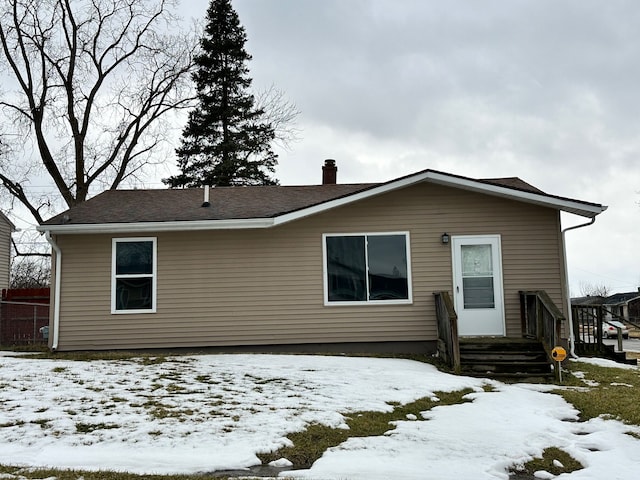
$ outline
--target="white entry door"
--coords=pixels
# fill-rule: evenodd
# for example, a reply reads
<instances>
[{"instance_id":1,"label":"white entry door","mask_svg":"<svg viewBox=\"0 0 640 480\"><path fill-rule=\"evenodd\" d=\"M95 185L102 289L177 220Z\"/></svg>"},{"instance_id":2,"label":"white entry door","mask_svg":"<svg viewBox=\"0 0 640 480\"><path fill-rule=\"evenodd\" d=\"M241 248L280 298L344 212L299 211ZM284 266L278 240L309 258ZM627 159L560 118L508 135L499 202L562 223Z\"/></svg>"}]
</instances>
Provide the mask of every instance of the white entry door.
<instances>
[{"instance_id":1,"label":"white entry door","mask_svg":"<svg viewBox=\"0 0 640 480\"><path fill-rule=\"evenodd\" d=\"M486 235L482 236L452 236L454 283L454 300L456 312L458 316L458 333L462 336L505 336L505 330L501 254L500 235Z\"/></svg>"}]
</instances>

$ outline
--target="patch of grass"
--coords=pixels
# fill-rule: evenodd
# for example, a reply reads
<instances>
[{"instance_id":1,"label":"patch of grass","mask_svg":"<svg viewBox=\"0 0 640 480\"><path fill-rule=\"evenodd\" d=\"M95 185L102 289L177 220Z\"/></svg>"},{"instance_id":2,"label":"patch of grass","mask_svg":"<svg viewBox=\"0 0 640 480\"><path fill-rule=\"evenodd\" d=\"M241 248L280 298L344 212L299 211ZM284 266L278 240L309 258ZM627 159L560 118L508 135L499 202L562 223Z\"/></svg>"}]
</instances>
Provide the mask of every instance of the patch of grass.
<instances>
[{"instance_id":1,"label":"patch of grass","mask_svg":"<svg viewBox=\"0 0 640 480\"><path fill-rule=\"evenodd\" d=\"M640 410L637 406L637 392L640 387L640 370L634 369L624 369L603 367L580 362L570 363L570 384L583 387L579 389L567 389L557 392L581 412L581 420L588 420L603 415L616 418L628 424L640 425ZM581 372L585 379L577 377L575 372Z\"/></svg>"},{"instance_id":2,"label":"patch of grass","mask_svg":"<svg viewBox=\"0 0 640 480\"><path fill-rule=\"evenodd\" d=\"M142 365L148 366L149 365L156 365L164 363L168 361L166 357L162 356L143 356L138 362Z\"/></svg>"},{"instance_id":3,"label":"patch of grass","mask_svg":"<svg viewBox=\"0 0 640 480\"><path fill-rule=\"evenodd\" d=\"M551 447L544 450L541 458L536 458L528 462L523 466L514 470L513 473L531 475L532 477L536 471L546 471L556 476L565 473L569 473L585 468L582 464L567 453L567 452L555 447Z\"/></svg>"},{"instance_id":4,"label":"patch of grass","mask_svg":"<svg viewBox=\"0 0 640 480\"><path fill-rule=\"evenodd\" d=\"M65 367L54 367L52 370L52 372L57 373L61 373L67 370L67 368Z\"/></svg>"},{"instance_id":5,"label":"patch of grass","mask_svg":"<svg viewBox=\"0 0 640 480\"><path fill-rule=\"evenodd\" d=\"M90 433L97 430L115 429L120 427L119 425L113 424L98 423L94 424L83 423L79 422L80 423L76 423L76 433Z\"/></svg>"},{"instance_id":6,"label":"patch of grass","mask_svg":"<svg viewBox=\"0 0 640 480\"><path fill-rule=\"evenodd\" d=\"M137 475L129 473L103 470L99 471L44 469L24 468L6 465L0 465L0 476L11 479L11 476L15 476L15 480L34 480L46 478L54 478L57 480L76 480L80 479L87 480L214 480L230 480L232 477L209 474L177 475Z\"/></svg>"},{"instance_id":7,"label":"patch of grass","mask_svg":"<svg viewBox=\"0 0 640 480\"><path fill-rule=\"evenodd\" d=\"M112 351L87 351L65 352L53 352L46 350L39 354L31 355L26 358L39 359L82 361L105 360L128 360L134 358L138 358L143 355L130 352Z\"/></svg>"},{"instance_id":8,"label":"patch of grass","mask_svg":"<svg viewBox=\"0 0 640 480\"><path fill-rule=\"evenodd\" d=\"M271 383L285 383L288 381L284 378L275 377L273 378L265 378L256 376L249 374L245 374L244 377L252 381L253 381L254 384L259 385L263 385Z\"/></svg>"},{"instance_id":9,"label":"patch of grass","mask_svg":"<svg viewBox=\"0 0 640 480\"><path fill-rule=\"evenodd\" d=\"M19 421L2 423L0 424L0 428L6 428L10 427L21 426L25 424L25 422L20 420Z\"/></svg>"},{"instance_id":10,"label":"patch of grass","mask_svg":"<svg viewBox=\"0 0 640 480\"><path fill-rule=\"evenodd\" d=\"M147 401L142 406L148 410L149 415L157 419L171 418L175 418L179 419L185 416L191 416L195 414L195 411L191 409L179 409L162 403L157 401Z\"/></svg>"},{"instance_id":11,"label":"patch of grass","mask_svg":"<svg viewBox=\"0 0 640 480\"><path fill-rule=\"evenodd\" d=\"M24 356L23 358L36 360L40 359L55 360L84 361L123 361L127 362L132 361L145 366L163 364L163 363L178 360L169 359L165 356L151 353L124 351L85 351L63 352L52 352L45 347L27 350L41 352L32 355ZM18 351L12 348L13 351Z\"/></svg>"},{"instance_id":12,"label":"patch of grass","mask_svg":"<svg viewBox=\"0 0 640 480\"><path fill-rule=\"evenodd\" d=\"M394 407L391 412L368 411L353 412L345 416L349 429L334 428L319 424L311 424L303 431L290 434L286 437L292 442L293 446L285 447L273 452L257 454L263 464L282 458L286 458L293 463L293 469L309 468L328 449L338 445L351 437L360 437L379 436L390 430L396 429L392 422L408 419L406 415L414 415L418 419L422 418L420 414L438 405L452 405L470 401L462 397L473 391L470 388L455 392L440 392L436 394L439 400L425 397L404 405L393 402L390 406Z\"/></svg>"},{"instance_id":13,"label":"patch of grass","mask_svg":"<svg viewBox=\"0 0 640 480\"><path fill-rule=\"evenodd\" d=\"M173 393L187 393L186 391L187 389L181 385L173 383L171 384L170 384L165 387L168 392Z\"/></svg>"},{"instance_id":14,"label":"patch of grass","mask_svg":"<svg viewBox=\"0 0 640 480\"><path fill-rule=\"evenodd\" d=\"M19 353L24 352L32 353L35 352L48 352L49 350L46 344L28 344L26 345L4 345L0 347L0 351L6 351Z\"/></svg>"},{"instance_id":15,"label":"patch of grass","mask_svg":"<svg viewBox=\"0 0 640 480\"><path fill-rule=\"evenodd\" d=\"M195 377L195 380L201 383L212 384L218 384L219 382L215 380L212 379L210 375L199 375Z\"/></svg>"},{"instance_id":16,"label":"patch of grass","mask_svg":"<svg viewBox=\"0 0 640 480\"><path fill-rule=\"evenodd\" d=\"M51 420L52 419L36 419L38 420L34 420L30 421L31 424L35 424L40 425L40 426L42 429L49 428Z\"/></svg>"}]
</instances>

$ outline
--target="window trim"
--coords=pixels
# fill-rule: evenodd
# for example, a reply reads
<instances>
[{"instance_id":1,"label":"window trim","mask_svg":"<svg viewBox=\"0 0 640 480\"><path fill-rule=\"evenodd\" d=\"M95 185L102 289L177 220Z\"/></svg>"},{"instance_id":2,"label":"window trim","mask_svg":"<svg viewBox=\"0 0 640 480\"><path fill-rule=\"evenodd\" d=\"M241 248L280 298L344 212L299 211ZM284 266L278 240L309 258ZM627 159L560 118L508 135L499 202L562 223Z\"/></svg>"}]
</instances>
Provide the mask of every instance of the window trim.
<instances>
[{"instance_id":1,"label":"window trim","mask_svg":"<svg viewBox=\"0 0 640 480\"><path fill-rule=\"evenodd\" d=\"M410 231L391 231L393 232L339 233L323 233L322 238L323 266L323 293L324 306L347 306L392 305L406 305L413 304L412 277L410 239ZM405 241L408 298L395 300L369 300L369 295L368 254L367 243L365 240L365 261L367 269L366 281L367 293L367 300L361 301L329 301L328 297L329 293L328 282L327 255L327 238L334 237L345 237L358 236L362 237L381 236L399 236L401 235L405 236Z\"/></svg>"},{"instance_id":2,"label":"window trim","mask_svg":"<svg viewBox=\"0 0 640 480\"><path fill-rule=\"evenodd\" d=\"M157 299L157 237L124 237L120 238L112 238L112 254L111 287L111 314L129 314L152 313L156 313ZM116 254L117 244L128 242L151 242L153 255L152 266L152 274L116 274ZM122 278L152 278L152 304L150 309L142 309L120 310L116 309L116 289L117 279Z\"/></svg>"}]
</instances>

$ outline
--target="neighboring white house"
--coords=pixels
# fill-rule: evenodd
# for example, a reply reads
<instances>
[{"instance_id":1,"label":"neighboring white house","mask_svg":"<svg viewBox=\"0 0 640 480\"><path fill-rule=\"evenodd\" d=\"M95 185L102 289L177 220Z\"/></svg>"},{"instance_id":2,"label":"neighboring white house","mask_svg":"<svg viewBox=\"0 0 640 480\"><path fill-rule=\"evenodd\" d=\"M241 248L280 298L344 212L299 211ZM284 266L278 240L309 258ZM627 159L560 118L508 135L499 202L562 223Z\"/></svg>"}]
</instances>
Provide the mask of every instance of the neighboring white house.
<instances>
[{"instance_id":1,"label":"neighboring white house","mask_svg":"<svg viewBox=\"0 0 640 480\"><path fill-rule=\"evenodd\" d=\"M10 283L11 249L11 235L15 230L15 225L0 211L0 290L8 288Z\"/></svg>"}]
</instances>

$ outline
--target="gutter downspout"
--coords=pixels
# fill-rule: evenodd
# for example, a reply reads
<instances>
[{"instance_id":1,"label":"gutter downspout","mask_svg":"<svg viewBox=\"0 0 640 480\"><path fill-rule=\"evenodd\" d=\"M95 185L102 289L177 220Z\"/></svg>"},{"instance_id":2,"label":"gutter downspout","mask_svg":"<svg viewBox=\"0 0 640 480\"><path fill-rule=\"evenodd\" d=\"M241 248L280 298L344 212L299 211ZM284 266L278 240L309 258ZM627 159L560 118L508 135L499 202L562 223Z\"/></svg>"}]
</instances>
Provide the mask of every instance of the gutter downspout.
<instances>
[{"instance_id":1,"label":"gutter downspout","mask_svg":"<svg viewBox=\"0 0 640 480\"><path fill-rule=\"evenodd\" d=\"M55 352L58 347L59 330L60 310L60 297L61 275L61 266L62 252L51 236L50 232L46 231L44 236L56 254L54 287L54 306L51 350Z\"/></svg>"},{"instance_id":2,"label":"gutter downspout","mask_svg":"<svg viewBox=\"0 0 640 480\"><path fill-rule=\"evenodd\" d=\"M570 293L569 276L566 251L566 234L568 231L589 226L595 224L596 216L592 217L590 222L566 228L567 229L562 230L562 246L564 263L565 277L565 288L566 302L569 324L569 342L570 354L572 358L578 358L575 352L575 347L572 314Z\"/></svg>"}]
</instances>

